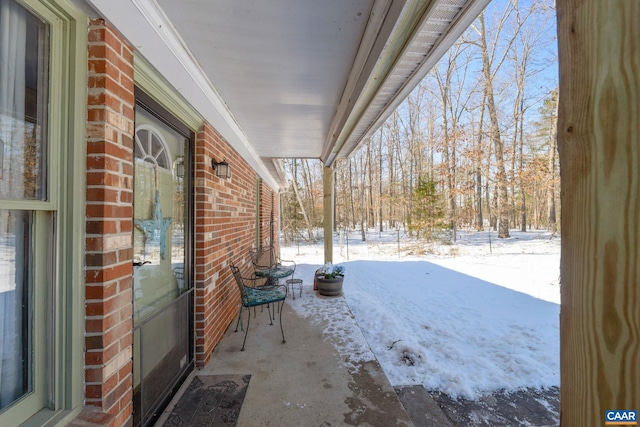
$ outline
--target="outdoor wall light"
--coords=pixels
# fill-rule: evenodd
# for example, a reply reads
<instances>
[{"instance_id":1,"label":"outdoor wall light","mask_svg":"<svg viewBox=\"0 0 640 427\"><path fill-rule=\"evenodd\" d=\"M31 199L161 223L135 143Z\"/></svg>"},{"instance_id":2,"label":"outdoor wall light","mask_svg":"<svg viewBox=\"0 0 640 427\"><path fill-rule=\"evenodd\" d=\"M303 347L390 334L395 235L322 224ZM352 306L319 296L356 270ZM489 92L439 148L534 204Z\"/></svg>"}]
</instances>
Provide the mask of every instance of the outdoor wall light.
<instances>
[{"instance_id":1,"label":"outdoor wall light","mask_svg":"<svg viewBox=\"0 0 640 427\"><path fill-rule=\"evenodd\" d=\"M0 179L4 178L3 177L3 173L4 155L4 148L5 144L3 140L1 138L0 140Z\"/></svg>"},{"instance_id":2,"label":"outdoor wall light","mask_svg":"<svg viewBox=\"0 0 640 427\"><path fill-rule=\"evenodd\" d=\"M216 174L219 178L223 178L227 179L230 178L230 165L224 160L220 162L217 162L214 157L213 159L212 157L212 167L216 173Z\"/></svg>"},{"instance_id":3,"label":"outdoor wall light","mask_svg":"<svg viewBox=\"0 0 640 427\"><path fill-rule=\"evenodd\" d=\"M175 175L179 178L184 178L185 172L184 156L180 156L174 161Z\"/></svg>"}]
</instances>

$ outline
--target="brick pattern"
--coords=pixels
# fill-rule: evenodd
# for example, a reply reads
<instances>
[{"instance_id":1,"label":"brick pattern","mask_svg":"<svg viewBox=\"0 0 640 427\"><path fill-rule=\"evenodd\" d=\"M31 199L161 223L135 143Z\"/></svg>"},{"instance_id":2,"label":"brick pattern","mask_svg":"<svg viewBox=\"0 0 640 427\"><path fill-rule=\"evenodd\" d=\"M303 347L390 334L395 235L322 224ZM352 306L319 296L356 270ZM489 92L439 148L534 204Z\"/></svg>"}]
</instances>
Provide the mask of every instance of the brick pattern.
<instances>
[{"instance_id":1,"label":"brick pattern","mask_svg":"<svg viewBox=\"0 0 640 427\"><path fill-rule=\"evenodd\" d=\"M86 250L85 291L86 295L85 370L85 399L87 405L100 407L102 414L113 416L113 425L124 425L132 414L132 262L133 188L134 96L132 47L102 19L90 21L88 36L88 86L86 188Z\"/></svg>"},{"instance_id":2,"label":"brick pattern","mask_svg":"<svg viewBox=\"0 0 640 427\"><path fill-rule=\"evenodd\" d=\"M280 232L280 228L279 217L280 219L279 195L278 193L269 188L271 196L271 208L273 212L273 220L274 246L278 254L280 250L279 246L280 238L279 239Z\"/></svg>"},{"instance_id":3,"label":"brick pattern","mask_svg":"<svg viewBox=\"0 0 640 427\"><path fill-rule=\"evenodd\" d=\"M195 244L196 342L196 365L202 367L209 361L216 344L220 341L228 325L238 313L239 301L239 293L229 268L229 262L232 261L243 269L243 273L247 274L250 268L249 249L255 244L256 228L256 174L250 167L209 124L204 124L197 133L195 155ZM222 179L215 176L211 166L212 157L219 161L224 159L231 165L231 179Z\"/></svg>"},{"instance_id":4,"label":"brick pattern","mask_svg":"<svg viewBox=\"0 0 640 427\"><path fill-rule=\"evenodd\" d=\"M104 413L94 406L86 406L66 427L115 427L115 415Z\"/></svg>"},{"instance_id":5,"label":"brick pattern","mask_svg":"<svg viewBox=\"0 0 640 427\"><path fill-rule=\"evenodd\" d=\"M262 180L260 180L260 241L262 245L269 245L273 244L278 250L278 221L279 215L277 209L278 207L276 202L277 196L271 188Z\"/></svg>"},{"instance_id":6,"label":"brick pattern","mask_svg":"<svg viewBox=\"0 0 640 427\"><path fill-rule=\"evenodd\" d=\"M260 235L260 239L259 239L261 246L267 246L271 244L270 233L271 204L271 198L267 187L263 180L259 181L260 200L259 213Z\"/></svg>"}]
</instances>

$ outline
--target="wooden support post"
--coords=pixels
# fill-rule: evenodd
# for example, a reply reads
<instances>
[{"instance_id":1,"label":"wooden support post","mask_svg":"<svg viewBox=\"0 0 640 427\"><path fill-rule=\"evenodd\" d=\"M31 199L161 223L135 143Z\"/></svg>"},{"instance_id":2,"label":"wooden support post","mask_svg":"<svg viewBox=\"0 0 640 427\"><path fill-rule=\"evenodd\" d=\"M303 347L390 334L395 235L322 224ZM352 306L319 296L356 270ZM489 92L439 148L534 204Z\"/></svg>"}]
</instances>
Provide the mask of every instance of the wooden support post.
<instances>
[{"instance_id":1,"label":"wooden support post","mask_svg":"<svg viewBox=\"0 0 640 427\"><path fill-rule=\"evenodd\" d=\"M633 0L557 0L560 78L560 92L558 120L558 147L560 156L562 184L561 330L561 426L603 426L605 410L640 410L640 2Z\"/></svg>"},{"instance_id":2,"label":"wooden support post","mask_svg":"<svg viewBox=\"0 0 640 427\"><path fill-rule=\"evenodd\" d=\"M324 240L324 257L325 263L333 262L333 241L334 207L334 172L331 167L323 167L323 192Z\"/></svg>"}]
</instances>

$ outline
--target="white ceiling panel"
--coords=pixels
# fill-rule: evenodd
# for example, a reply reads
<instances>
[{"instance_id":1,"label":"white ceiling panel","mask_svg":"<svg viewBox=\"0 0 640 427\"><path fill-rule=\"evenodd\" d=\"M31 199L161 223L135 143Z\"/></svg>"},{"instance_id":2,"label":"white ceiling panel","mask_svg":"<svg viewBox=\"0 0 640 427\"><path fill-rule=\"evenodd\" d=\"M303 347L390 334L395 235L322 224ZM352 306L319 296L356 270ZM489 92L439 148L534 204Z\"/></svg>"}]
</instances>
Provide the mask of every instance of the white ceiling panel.
<instances>
[{"instance_id":1,"label":"white ceiling panel","mask_svg":"<svg viewBox=\"0 0 640 427\"><path fill-rule=\"evenodd\" d=\"M174 0L158 0L159 4L227 105L261 157L320 157L322 144L309 144L308 141L324 141L350 72L372 8L373 0L346 1L342 0L302 1L298 0L256 1L239 0L189 1L189 8Z\"/></svg>"}]
</instances>

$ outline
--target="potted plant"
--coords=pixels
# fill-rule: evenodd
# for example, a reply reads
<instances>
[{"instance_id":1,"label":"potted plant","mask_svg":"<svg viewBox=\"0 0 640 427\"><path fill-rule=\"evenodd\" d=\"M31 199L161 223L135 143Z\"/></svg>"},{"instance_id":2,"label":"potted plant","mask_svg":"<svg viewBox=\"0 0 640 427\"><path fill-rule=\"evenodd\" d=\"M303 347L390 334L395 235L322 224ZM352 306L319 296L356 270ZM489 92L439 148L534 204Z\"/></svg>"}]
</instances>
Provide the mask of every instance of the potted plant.
<instances>
[{"instance_id":1,"label":"potted plant","mask_svg":"<svg viewBox=\"0 0 640 427\"><path fill-rule=\"evenodd\" d=\"M342 294L342 288L345 270L343 266L332 265L331 263L327 263L321 268L316 271L314 281L314 289L317 289L321 296L338 296Z\"/></svg>"}]
</instances>

